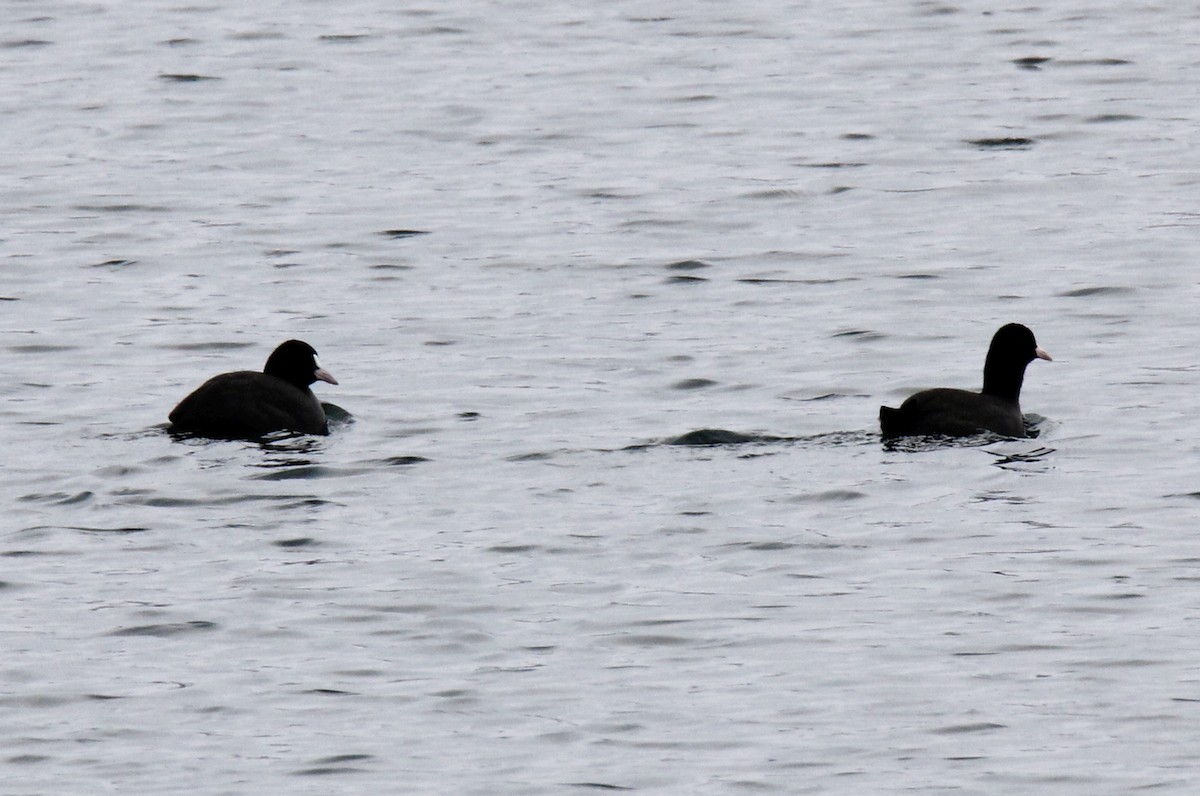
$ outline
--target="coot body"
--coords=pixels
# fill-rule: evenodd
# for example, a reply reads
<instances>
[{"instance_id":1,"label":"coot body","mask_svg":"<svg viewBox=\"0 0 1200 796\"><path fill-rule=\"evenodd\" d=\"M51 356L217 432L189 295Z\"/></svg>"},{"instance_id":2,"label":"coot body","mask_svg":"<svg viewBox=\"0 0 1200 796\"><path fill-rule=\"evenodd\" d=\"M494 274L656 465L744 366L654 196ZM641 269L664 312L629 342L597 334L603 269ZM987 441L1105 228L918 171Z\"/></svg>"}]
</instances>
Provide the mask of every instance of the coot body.
<instances>
[{"instance_id":1,"label":"coot body","mask_svg":"<svg viewBox=\"0 0 1200 796\"><path fill-rule=\"evenodd\" d=\"M289 340L277 347L268 359L263 372L241 371L226 373L211 378L182 400L170 414L171 430L227 439L252 439L277 431L291 431L309 434L328 434L328 427L324 410L309 386L318 380L337 385L336 379L317 364L315 349L299 340Z\"/></svg>"},{"instance_id":2,"label":"coot body","mask_svg":"<svg viewBox=\"0 0 1200 796\"><path fill-rule=\"evenodd\" d=\"M960 389L940 388L919 392L908 398L898 409L885 406L880 407L881 432L885 438L918 435L966 436L987 432L1013 437L1027 437L1024 420L1019 403L1019 398L1026 366L1035 359L1051 360L1050 355L1037 346L1033 333L1022 324L1008 324L998 329L991 342L985 363L983 389L978 393Z\"/></svg>"}]
</instances>

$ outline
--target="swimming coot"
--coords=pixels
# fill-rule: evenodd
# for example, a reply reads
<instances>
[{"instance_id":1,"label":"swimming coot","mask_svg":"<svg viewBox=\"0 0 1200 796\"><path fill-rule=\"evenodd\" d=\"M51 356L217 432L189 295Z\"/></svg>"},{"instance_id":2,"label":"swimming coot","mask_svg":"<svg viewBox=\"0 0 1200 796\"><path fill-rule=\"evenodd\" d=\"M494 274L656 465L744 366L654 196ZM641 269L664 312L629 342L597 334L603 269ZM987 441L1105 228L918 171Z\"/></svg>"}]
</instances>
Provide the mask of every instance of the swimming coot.
<instances>
[{"instance_id":1,"label":"swimming coot","mask_svg":"<svg viewBox=\"0 0 1200 796\"><path fill-rule=\"evenodd\" d=\"M324 409L308 386L318 380L337 385L336 379L318 365L315 350L307 343L297 340L288 340L277 347L268 359L262 372L240 371L222 374L211 378L182 400L169 415L172 431L188 432L216 438L248 439L283 430L312 434L328 434L328 428Z\"/></svg>"},{"instance_id":2,"label":"swimming coot","mask_svg":"<svg viewBox=\"0 0 1200 796\"><path fill-rule=\"evenodd\" d=\"M1013 323L1001 327L994 335L986 357L982 391L977 393L959 389L941 388L919 392L906 399L898 409L880 406L880 423L884 438L918 435L966 436L988 431L1011 437L1026 437L1027 433L1019 403L1019 397L1027 364L1035 359L1051 360L1050 355L1037 346L1033 333L1024 325Z\"/></svg>"}]
</instances>

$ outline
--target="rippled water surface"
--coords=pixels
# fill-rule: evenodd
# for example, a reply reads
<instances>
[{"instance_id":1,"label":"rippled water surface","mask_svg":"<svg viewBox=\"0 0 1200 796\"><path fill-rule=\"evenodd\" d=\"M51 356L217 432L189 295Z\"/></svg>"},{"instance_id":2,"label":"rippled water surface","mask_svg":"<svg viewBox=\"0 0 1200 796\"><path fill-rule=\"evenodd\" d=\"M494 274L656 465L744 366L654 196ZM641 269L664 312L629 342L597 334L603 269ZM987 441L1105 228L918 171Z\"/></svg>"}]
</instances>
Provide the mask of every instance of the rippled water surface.
<instances>
[{"instance_id":1,"label":"rippled water surface","mask_svg":"<svg viewBox=\"0 0 1200 796\"><path fill-rule=\"evenodd\" d=\"M2 433L0 556L0 779L4 793L1075 793L1194 793L1200 785L1200 543L1198 536L1197 134L1199 16L1186 4L955 5L931 2L783 3L215 3L10 2L0 42ZM163 429L170 407L211 374L260 366L276 343L295 336L313 344L341 386L317 384L318 395L348 412L327 438L279 437L260 443L172 439ZM1022 405L1041 420L1037 439L884 447L877 434L877 407L928 386L976 387L990 334L1008 320L1027 323L1056 361L1030 365ZM709 446L666 444L701 428L735 431L749 441Z\"/></svg>"}]
</instances>

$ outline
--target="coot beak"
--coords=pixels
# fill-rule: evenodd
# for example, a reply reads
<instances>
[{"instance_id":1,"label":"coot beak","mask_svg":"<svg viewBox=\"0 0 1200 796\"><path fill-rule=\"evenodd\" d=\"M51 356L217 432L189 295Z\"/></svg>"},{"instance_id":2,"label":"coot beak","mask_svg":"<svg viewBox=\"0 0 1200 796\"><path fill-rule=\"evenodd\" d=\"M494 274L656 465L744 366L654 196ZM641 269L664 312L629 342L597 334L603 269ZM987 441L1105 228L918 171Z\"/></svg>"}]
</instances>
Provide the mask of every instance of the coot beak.
<instances>
[{"instance_id":1,"label":"coot beak","mask_svg":"<svg viewBox=\"0 0 1200 796\"><path fill-rule=\"evenodd\" d=\"M315 379L329 383L333 385L338 385L338 381L328 372L322 368L319 368L314 371L313 375Z\"/></svg>"},{"instance_id":2,"label":"coot beak","mask_svg":"<svg viewBox=\"0 0 1200 796\"><path fill-rule=\"evenodd\" d=\"M1041 359L1048 361L1053 361L1051 355L1044 350L1039 347L1035 348L1035 354L1036 358Z\"/></svg>"}]
</instances>

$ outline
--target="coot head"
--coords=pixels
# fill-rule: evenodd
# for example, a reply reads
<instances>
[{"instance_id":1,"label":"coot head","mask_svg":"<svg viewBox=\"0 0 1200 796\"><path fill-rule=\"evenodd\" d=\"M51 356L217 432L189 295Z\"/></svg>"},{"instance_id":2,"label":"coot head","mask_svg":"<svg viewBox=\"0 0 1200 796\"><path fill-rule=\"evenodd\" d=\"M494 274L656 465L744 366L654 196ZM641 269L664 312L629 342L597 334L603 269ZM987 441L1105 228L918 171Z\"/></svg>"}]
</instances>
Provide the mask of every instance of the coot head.
<instances>
[{"instance_id":1,"label":"coot head","mask_svg":"<svg viewBox=\"0 0 1200 796\"><path fill-rule=\"evenodd\" d=\"M1025 367L1035 359L1052 360L1051 356L1038 346L1031 330L1022 324L1010 323L1000 328L992 338L984 365L984 380L982 393L1016 401L1021 389Z\"/></svg>"},{"instance_id":2,"label":"coot head","mask_svg":"<svg viewBox=\"0 0 1200 796\"><path fill-rule=\"evenodd\" d=\"M337 380L329 373L320 367L317 361L317 353L313 347L305 342L293 339L285 342L278 346L269 357L262 371L305 389L318 380L337 385Z\"/></svg>"}]
</instances>

